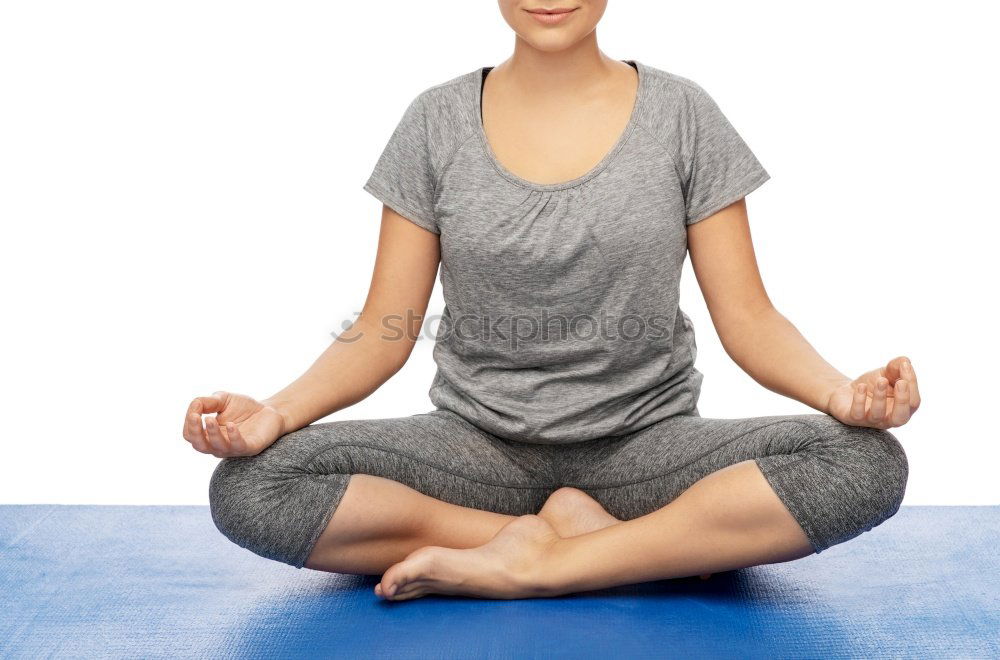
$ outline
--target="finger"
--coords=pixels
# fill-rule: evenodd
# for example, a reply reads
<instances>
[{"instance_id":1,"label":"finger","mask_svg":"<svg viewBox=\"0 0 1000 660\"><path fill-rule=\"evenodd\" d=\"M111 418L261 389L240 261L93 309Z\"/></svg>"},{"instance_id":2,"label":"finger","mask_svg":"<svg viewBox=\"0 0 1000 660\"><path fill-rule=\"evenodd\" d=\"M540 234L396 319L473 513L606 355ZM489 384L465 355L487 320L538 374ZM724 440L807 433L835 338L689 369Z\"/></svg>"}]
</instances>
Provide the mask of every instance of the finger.
<instances>
[{"instance_id":1,"label":"finger","mask_svg":"<svg viewBox=\"0 0 1000 660\"><path fill-rule=\"evenodd\" d=\"M906 423L910 418L912 412L911 409L909 395L909 383L905 379L901 379L894 385L894 395L893 408L890 419L891 426L900 426Z\"/></svg>"},{"instance_id":2,"label":"finger","mask_svg":"<svg viewBox=\"0 0 1000 660\"><path fill-rule=\"evenodd\" d=\"M249 444L243 436L235 423L230 422L226 424L226 429L232 453L239 455L246 455L249 451Z\"/></svg>"},{"instance_id":3,"label":"finger","mask_svg":"<svg viewBox=\"0 0 1000 660\"><path fill-rule=\"evenodd\" d=\"M865 383L857 383L854 387L854 394L850 414L852 420L860 421L864 419L865 415L867 399L867 388Z\"/></svg>"},{"instance_id":4,"label":"finger","mask_svg":"<svg viewBox=\"0 0 1000 660\"><path fill-rule=\"evenodd\" d=\"M191 401L188 407L187 411L188 415L192 413L200 415L204 410L202 399L205 397L197 397Z\"/></svg>"},{"instance_id":5,"label":"finger","mask_svg":"<svg viewBox=\"0 0 1000 660\"><path fill-rule=\"evenodd\" d=\"M184 437L193 447L196 450L203 453L211 453L211 448L208 442L202 422L201 416L196 413L190 412L186 415L184 427Z\"/></svg>"},{"instance_id":6,"label":"finger","mask_svg":"<svg viewBox=\"0 0 1000 660\"><path fill-rule=\"evenodd\" d=\"M886 366L882 375L886 376L890 381L892 383L901 376L902 366L904 362L908 359L906 356L899 356L889 361Z\"/></svg>"},{"instance_id":7,"label":"finger","mask_svg":"<svg viewBox=\"0 0 1000 660\"><path fill-rule=\"evenodd\" d=\"M916 410L920 404L920 397L917 378L911 363L908 359L903 362L902 372L903 376L906 380L909 387L909 400L911 411Z\"/></svg>"},{"instance_id":8,"label":"finger","mask_svg":"<svg viewBox=\"0 0 1000 660\"><path fill-rule=\"evenodd\" d=\"M198 433L201 424L200 419L200 405L196 401L192 401L185 414L184 426L182 434L184 438L190 442L200 435Z\"/></svg>"},{"instance_id":9,"label":"finger","mask_svg":"<svg viewBox=\"0 0 1000 660\"><path fill-rule=\"evenodd\" d=\"M215 417L210 416L206 418L205 423L209 442L214 452L227 455L230 451L229 443L223 435Z\"/></svg>"},{"instance_id":10,"label":"finger","mask_svg":"<svg viewBox=\"0 0 1000 660\"><path fill-rule=\"evenodd\" d=\"M884 377L879 377L876 382L875 391L867 417L867 421L876 426L880 426L885 423L887 406L887 398L889 386L889 380Z\"/></svg>"},{"instance_id":11,"label":"finger","mask_svg":"<svg viewBox=\"0 0 1000 660\"><path fill-rule=\"evenodd\" d=\"M220 397L217 393L210 396L196 397L191 406L199 405L201 407L196 411L200 414L213 413L221 412L225 406L225 397Z\"/></svg>"}]
</instances>

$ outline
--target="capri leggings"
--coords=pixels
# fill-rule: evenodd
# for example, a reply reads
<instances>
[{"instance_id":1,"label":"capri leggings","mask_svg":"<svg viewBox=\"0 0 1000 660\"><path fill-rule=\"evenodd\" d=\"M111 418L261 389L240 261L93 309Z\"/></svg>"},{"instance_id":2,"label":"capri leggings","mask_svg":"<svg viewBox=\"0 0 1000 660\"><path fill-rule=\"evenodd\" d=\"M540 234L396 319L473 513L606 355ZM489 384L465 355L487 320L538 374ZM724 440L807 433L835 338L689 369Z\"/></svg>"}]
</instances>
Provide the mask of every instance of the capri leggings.
<instances>
[{"instance_id":1,"label":"capri leggings","mask_svg":"<svg viewBox=\"0 0 1000 660\"><path fill-rule=\"evenodd\" d=\"M337 508L352 474L362 473L391 479L437 499L467 507L513 515L537 513L551 493L564 485L582 489L620 520L634 519L666 505L704 476L740 461L753 460L818 552L859 535L893 516L901 504L908 476L908 462L900 442L888 431L847 425L826 414L807 414L742 418L705 418L696 413L673 416L631 434L559 445L532 444L503 439L487 433L453 412L437 408L431 412L398 418L337 421L312 425L284 436L257 456L222 459L213 473L209 489L212 517L219 530L235 543L259 555L301 568Z\"/></svg>"}]
</instances>

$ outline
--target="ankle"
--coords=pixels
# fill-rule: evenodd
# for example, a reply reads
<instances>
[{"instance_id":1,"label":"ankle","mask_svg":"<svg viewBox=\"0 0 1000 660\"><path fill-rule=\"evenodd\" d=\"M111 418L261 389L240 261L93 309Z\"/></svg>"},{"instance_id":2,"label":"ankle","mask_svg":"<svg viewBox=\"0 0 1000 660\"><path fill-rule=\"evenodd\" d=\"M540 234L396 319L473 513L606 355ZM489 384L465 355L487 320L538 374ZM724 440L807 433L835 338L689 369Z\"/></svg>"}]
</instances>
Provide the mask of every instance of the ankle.
<instances>
[{"instance_id":1,"label":"ankle","mask_svg":"<svg viewBox=\"0 0 1000 660\"><path fill-rule=\"evenodd\" d=\"M561 595L570 592L566 569L566 551L569 538L559 538L553 542L539 560L533 564L530 570L522 579L522 586L527 589L537 597L548 597Z\"/></svg>"}]
</instances>

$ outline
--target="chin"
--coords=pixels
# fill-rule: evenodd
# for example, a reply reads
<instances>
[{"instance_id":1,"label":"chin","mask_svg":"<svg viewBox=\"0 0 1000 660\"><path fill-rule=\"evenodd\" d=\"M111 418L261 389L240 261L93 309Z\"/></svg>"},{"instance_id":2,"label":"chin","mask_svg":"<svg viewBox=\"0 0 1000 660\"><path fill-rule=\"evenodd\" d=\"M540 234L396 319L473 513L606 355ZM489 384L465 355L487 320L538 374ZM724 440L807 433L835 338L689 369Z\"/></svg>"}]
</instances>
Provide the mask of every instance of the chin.
<instances>
[{"instance_id":1,"label":"chin","mask_svg":"<svg viewBox=\"0 0 1000 660\"><path fill-rule=\"evenodd\" d=\"M602 16L607 4L606 0L500 0L501 13L508 24L516 33L520 39L539 51L554 52L568 49L593 32ZM535 10L541 7L556 8L573 8L568 17L563 23L546 25L541 24L528 10Z\"/></svg>"},{"instance_id":2,"label":"chin","mask_svg":"<svg viewBox=\"0 0 1000 660\"><path fill-rule=\"evenodd\" d=\"M552 30L538 34L539 30L532 30L519 33L519 36L533 48L540 51L547 52L557 52L568 49L580 40L584 35L562 33Z\"/></svg>"}]
</instances>

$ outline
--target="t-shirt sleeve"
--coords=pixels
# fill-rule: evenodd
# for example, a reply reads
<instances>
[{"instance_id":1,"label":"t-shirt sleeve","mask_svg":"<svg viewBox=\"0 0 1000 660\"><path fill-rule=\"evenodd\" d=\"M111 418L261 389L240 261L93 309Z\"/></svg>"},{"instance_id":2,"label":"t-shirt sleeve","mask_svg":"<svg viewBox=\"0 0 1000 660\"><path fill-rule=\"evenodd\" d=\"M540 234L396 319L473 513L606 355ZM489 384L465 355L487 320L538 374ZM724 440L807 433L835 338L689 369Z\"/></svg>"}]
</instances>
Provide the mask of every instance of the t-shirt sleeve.
<instances>
[{"instance_id":1,"label":"t-shirt sleeve","mask_svg":"<svg viewBox=\"0 0 1000 660\"><path fill-rule=\"evenodd\" d=\"M707 92L698 86L694 86L686 129L687 133L684 150L686 224L690 225L708 217L744 197L767 181L771 177L743 139Z\"/></svg>"},{"instance_id":2,"label":"t-shirt sleeve","mask_svg":"<svg viewBox=\"0 0 1000 660\"><path fill-rule=\"evenodd\" d=\"M434 233L440 233L435 217L434 200L436 180L430 158L427 124L427 114L422 97L418 96L409 105L391 135L363 188L399 214L417 225Z\"/></svg>"}]
</instances>

